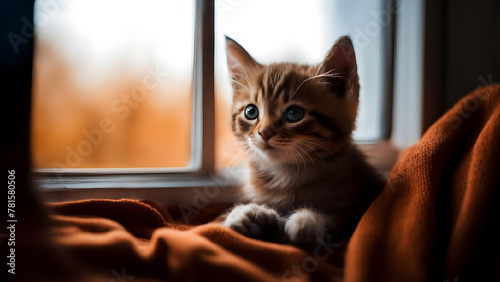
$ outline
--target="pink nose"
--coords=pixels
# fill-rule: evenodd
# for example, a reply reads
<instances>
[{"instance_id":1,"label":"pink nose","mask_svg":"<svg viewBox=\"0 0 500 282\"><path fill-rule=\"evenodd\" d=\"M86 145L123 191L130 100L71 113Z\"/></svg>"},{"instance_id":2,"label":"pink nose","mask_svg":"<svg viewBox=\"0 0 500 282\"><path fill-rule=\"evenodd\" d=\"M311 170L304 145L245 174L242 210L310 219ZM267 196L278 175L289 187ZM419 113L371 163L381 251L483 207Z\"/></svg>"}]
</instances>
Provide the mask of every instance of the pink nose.
<instances>
[{"instance_id":1,"label":"pink nose","mask_svg":"<svg viewBox=\"0 0 500 282\"><path fill-rule=\"evenodd\" d=\"M268 129L264 129L264 130L258 132L258 133L262 138L263 140L267 142L275 133L272 131Z\"/></svg>"}]
</instances>

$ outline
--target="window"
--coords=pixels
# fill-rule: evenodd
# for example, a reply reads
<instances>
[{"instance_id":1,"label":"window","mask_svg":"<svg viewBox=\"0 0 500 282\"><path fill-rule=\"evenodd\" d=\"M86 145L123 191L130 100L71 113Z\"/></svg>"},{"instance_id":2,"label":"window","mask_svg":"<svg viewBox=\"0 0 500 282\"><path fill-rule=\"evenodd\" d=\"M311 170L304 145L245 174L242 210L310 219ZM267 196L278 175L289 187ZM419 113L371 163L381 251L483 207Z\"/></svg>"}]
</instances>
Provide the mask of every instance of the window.
<instances>
[{"instance_id":1,"label":"window","mask_svg":"<svg viewBox=\"0 0 500 282\"><path fill-rule=\"evenodd\" d=\"M236 39L260 62L291 61L313 64L320 62L337 37L347 34L352 37L356 50L361 87L358 123L355 139L360 142L377 142L387 136L390 126L385 116L391 109L387 101L391 94L392 76L392 1L372 1L360 0L345 2L292 0L254 1L222 0L212 1L198 0L102 1L72 0L60 5L56 13L48 14L42 0L35 3L36 40L34 66L32 137L34 164L40 171L60 175L79 174L69 182L46 182L45 187L83 188L88 187L172 187L214 184L206 181L208 173L235 163L224 154L234 141L230 128L231 88L225 60L225 34Z\"/></svg>"},{"instance_id":2,"label":"window","mask_svg":"<svg viewBox=\"0 0 500 282\"><path fill-rule=\"evenodd\" d=\"M148 1L124 1L110 0L102 1L72 0L59 5L57 9L47 10L46 1L37 1L35 5L35 19L36 31L33 94L32 139L33 162L36 168L188 168L195 166L196 158L192 123L194 119L193 104L194 29L195 1L156 0Z\"/></svg>"}]
</instances>

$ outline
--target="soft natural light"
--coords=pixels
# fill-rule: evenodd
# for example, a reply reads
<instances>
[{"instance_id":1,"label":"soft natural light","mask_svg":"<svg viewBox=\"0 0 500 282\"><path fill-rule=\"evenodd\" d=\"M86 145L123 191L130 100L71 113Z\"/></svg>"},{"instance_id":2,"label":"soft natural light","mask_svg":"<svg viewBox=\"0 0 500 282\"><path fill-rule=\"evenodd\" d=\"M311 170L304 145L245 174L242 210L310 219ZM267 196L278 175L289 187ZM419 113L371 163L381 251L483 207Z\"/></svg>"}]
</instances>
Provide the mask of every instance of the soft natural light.
<instances>
[{"instance_id":1,"label":"soft natural light","mask_svg":"<svg viewBox=\"0 0 500 282\"><path fill-rule=\"evenodd\" d=\"M40 0L35 2L35 28L36 32L34 68L32 145L35 166L43 168L162 167L186 167L191 163L193 91L194 19L195 1L177 0L73 0L51 2ZM337 38L346 34L351 35L356 49L361 88L357 129L353 136L360 141L374 141L382 138L383 120L382 110L384 90L384 48L387 7L384 1L353 0L348 2L321 0L216 0L215 4L216 26L216 155L220 158L221 153L233 142L230 124L231 87L226 63L224 34L232 37L244 46L257 61L265 64L282 61L289 61L311 64L319 63ZM95 130L100 129L103 123L113 130L101 136ZM158 81L153 89L141 92L146 83L151 85L152 77Z\"/></svg>"},{"instance_id":2,"label":"soft natural light","mask_svg":"<svg viewBox=\"0 0 500 282\"><path fill-rule=\"evenodd\" d=\"M194 47L194 23L195 1L161 0L132 1L114 0L76 0L48 2L41 0L35 2L35 26L36 32L33 85L33 111L32 142L34 165L39 168L124 168L185 167L191 164L192 103L193 95L192 83Z\"/></svg>"},{"instance_id":3,"label":"soft natural light","mask_svg":"<svg viewBox=\"0 0 500 282\"><path fill-rule=\"evenodd\" d=\"M104 82L116 73L116 64L121 64L132 72L136 72L144 68L144 64L154 64L163 71L178 77L184 77L192 72L193 33L185 30L193 30L194 26L193 18L179 11L194 11L194 1L183 1L145 0L141 1L125 0L71 0L58 8L58 13L47 19L40 17L37 35L40 41L49 41L68 62L78 66L76 76L85 81L84 85L100 83ZM43 1L36 1L35 10L35 15L45 15L43 7Z\"/></svg>"}]
</instances>

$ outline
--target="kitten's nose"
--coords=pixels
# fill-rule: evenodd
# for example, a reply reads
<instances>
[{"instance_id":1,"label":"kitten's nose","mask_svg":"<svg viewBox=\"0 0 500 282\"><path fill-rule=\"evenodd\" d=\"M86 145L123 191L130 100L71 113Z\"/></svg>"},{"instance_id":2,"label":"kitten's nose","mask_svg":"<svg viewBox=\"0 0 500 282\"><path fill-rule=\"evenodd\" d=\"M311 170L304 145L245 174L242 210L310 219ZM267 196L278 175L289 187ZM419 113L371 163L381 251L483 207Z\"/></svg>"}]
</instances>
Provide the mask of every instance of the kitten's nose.
<instances>
[{"instance_id":1,"label":"kitten's nose","mask_svg":"<svg viewBox=\"0 0 500 282\"><path fill-rule=\"evenodd\" d=\"M271 130L269 129L265 129L263 130L258 132L258 133L262 138L263 140L267 142L275 133Z\"/></svg>"}]
</instances>

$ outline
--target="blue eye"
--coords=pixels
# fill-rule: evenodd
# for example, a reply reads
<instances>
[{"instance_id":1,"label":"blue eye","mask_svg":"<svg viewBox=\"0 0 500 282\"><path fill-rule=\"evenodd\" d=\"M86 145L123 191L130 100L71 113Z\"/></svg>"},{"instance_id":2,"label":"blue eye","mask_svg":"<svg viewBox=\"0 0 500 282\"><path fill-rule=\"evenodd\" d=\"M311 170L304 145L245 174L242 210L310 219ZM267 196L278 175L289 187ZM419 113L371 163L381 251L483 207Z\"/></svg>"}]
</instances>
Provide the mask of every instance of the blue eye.
<instances>
[{"instance_id":1,"label":"blue eye","mask_svg":"<svg viewBox=\"0 0 500 282\"><path fill-rule=\"evenodd\" d=\"M245 113L245 117L250 120L253 120L257 118L259 114L259 110L258 109L255 105L251 104L247 106L246 107L244 113Z\"/></svg>"},{"instance_id":2,"label":"blue eye","mask_svg":"<svg viewBox=\"0 0 500 282\"><path fill-rule=\"evenodd\" d=\"M305 112L305 110L304 109L298 106L289 106L285 111L283 117L284 121L292 123L300 121L304 116Z\"/></svg>"}]
</instances>

